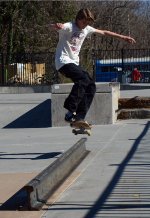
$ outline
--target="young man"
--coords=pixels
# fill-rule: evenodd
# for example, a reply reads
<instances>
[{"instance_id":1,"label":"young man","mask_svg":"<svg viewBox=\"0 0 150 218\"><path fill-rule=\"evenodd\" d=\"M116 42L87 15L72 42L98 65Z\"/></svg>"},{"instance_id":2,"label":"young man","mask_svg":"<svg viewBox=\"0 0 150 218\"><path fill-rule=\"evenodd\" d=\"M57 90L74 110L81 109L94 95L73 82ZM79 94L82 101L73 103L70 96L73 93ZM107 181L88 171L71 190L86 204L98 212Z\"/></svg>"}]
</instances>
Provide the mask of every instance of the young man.
<instances>
[{"instance_id":1,"label":"young man","mask_svg":"<svg viewBox=\"0 0 150 218\"><path fill-rule=\"evenodd\" d=\"M59 32L59 40L56 51L55 61L56 69L61 73L72 80L74 84L70 93L64 103L64 106L68 111L65 116L65 120L69 122L81 120L84 120L92 102L96 89L95 83L91 77L89 76L88 72L84 71L79 65L79 54L80 50L85 38L93 33L99 34L101 36L107 36L114 37L126 41L130 43L135 43L134 39L128 36L121 35L110 31L104 30L96 29L90 26L91 23L94 22L94 17L89 9L85 8L80 10L77 14L75 21L62 24L62 23L51 24L51 27Z\"/></svg>"}]
</instances>

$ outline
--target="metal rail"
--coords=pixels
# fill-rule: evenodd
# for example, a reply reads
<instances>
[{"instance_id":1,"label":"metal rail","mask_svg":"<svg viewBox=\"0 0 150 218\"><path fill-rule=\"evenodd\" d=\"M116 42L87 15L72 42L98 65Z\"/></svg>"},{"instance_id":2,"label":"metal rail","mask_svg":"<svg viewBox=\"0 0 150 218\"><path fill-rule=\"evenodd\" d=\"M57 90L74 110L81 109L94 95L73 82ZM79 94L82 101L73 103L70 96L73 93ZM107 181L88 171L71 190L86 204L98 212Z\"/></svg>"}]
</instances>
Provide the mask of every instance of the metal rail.
<instances>
[{"instance_id":1,"label":"metal rail","mask_svg":"<svg viewBox=\"0 0 150 218\"><path fill-rule=\"evenodd\" d=\"M26 185L22 188L27 194L28 198L27 207L30 210L40 210L44 203L45 204L47 200L56 190L70 174L80 163L86 156L89 152L86 149L85 144L86 138L82 138L61 156L38 175Z\"/></svg>"}]
</instances>

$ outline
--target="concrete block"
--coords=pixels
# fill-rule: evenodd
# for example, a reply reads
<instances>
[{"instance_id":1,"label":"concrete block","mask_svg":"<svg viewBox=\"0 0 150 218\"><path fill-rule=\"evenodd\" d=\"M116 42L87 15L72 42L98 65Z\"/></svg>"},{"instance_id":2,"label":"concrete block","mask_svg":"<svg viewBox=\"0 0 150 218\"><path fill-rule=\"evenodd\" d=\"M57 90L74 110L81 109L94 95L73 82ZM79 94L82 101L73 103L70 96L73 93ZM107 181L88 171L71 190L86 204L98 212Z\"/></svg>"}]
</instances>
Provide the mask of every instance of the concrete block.
<instances>
[{"instance_id":1,"label":"concrete block","mask_svg":"<svg viewBox=\"0 0 150 218\"><path fill-rule=\"evenodd\" d=\"M51 86L49 85L41 86L43 85L39 85L19 86L15 85L13 86L0 86L0 94L17 94L32 93L47 93L51 92Z\"/></svg>"},{"instance_id":2,"label":"concrete block","mask_svg":"<svg viewBox=\"0 0 150 218\"><path fill-rule=\"evenodd\" d=\"M118 101L118 100L120 96L120 84L118 83L96 83L96 93L94 98L90 109L87 115L86 120L90 123L94 125L97 124L97 125L102 124L111 124L115 123L117 119ZM64 116L67 110L63 108L63 106L64 102L70 92L73 85L74 84L71 83L67 84L56 84L51 87L52 94L51 97L52 106L51 110L52 116L51 115L52 121L52 126L64 126L68 125L64 120Z\"/></svg>"}]
</instances>

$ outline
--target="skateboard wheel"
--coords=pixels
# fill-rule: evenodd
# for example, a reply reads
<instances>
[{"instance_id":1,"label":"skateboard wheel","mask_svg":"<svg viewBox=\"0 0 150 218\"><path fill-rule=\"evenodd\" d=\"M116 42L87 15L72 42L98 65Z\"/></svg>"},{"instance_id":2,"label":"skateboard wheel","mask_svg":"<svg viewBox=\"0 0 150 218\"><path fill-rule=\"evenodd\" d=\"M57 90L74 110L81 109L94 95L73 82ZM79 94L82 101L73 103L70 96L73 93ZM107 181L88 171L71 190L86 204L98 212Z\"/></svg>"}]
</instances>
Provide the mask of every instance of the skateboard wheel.
<instances>
[{"instance_id":1,"label":"skateboard wheel","mask_svg":"<svg viewBox=\"0 0 150 218\"><path fill-rule=\"evenodd\" d=\"M73 134L77 135L77 133L75 129L73 129L72 132Z\"/></svg>"},{"instance_id":2,"label":"skateboard wheel","mask_svg":"<svg viewBox=\"0 0 150 218\"><path fill-rule=\"evenodd\" d=\"M91 131L88 131L86 132L88 136L91 136Z\"/></svg>"}]
</instances>

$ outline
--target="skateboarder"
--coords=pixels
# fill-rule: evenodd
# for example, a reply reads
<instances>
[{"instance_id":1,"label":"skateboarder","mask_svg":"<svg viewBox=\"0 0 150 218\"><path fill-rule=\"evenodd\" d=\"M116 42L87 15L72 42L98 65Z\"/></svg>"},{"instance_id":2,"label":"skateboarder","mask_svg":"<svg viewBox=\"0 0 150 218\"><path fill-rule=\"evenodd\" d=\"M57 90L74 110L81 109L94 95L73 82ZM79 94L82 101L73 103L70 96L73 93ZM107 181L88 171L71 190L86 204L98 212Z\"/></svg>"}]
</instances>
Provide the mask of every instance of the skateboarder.
<instances>
[{"instance_id":1,"label":"skateboarder","mask_svg":"<svg viewBox=\"0 0 150 218\"><path fill-rule=\"evenodd\" d=\"M95 83L88 73L84 70L83 70L79 64L79 54L80 50L85 38L90 35L94 33L103 36L107 36L114 37L126 41L130 43L135 43L134 39L128 36L121 35L110 31L104 30L96 29L89 25L94 22L94 17L89 9L86 8L79 11L76 16L75 21L69 22L63 24L61 23L52 24L49 26L53 29L58 31L59 35L59 40L56 51L55 60L56 69L61 73L72 80L74 84L71 91L69 95L64 102L64 106L68 111L65 116L65 120L69 122L75 121L84 120L92 102L96 89Z\"/></svg>"}]
</instances>

